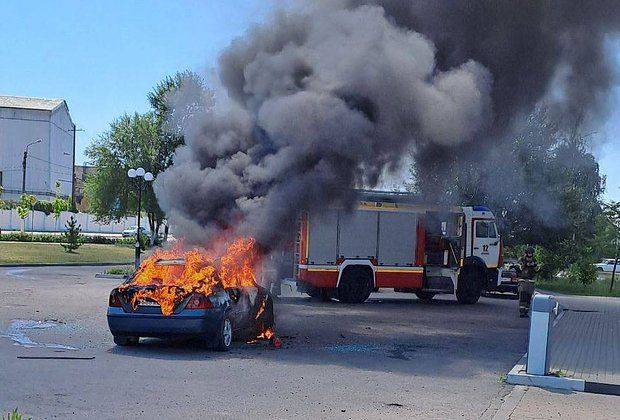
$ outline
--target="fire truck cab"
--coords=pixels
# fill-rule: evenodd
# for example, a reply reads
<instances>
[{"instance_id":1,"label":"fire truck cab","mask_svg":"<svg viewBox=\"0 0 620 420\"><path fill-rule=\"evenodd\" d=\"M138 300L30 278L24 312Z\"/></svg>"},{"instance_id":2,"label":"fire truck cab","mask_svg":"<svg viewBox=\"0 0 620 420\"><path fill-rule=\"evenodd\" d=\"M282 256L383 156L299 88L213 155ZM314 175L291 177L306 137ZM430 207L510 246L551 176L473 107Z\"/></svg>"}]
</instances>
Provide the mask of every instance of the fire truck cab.
<instances>
[{"instance_id":1,"label":"fire truck cab","mask_svg":"<svg viewBox=\"0 0 620 420\"><path fill-rule=\"evenodd\" d=\"M418 202L413 194L375 191L362 191L358 205L354 209L330 208L301 213L295 249L295 276L299 290L324 299L337 298L340 302L357 303L365 301L373 290L380 288L393 288L396 292L415 293L421 300L430 300L437 294L454 294L460 303L469 304L477 302L482 292L490 285L498 285L501 275L501 240L493 213L486 206L452 207L431 206Z\"/></svg>"}]
</instances>

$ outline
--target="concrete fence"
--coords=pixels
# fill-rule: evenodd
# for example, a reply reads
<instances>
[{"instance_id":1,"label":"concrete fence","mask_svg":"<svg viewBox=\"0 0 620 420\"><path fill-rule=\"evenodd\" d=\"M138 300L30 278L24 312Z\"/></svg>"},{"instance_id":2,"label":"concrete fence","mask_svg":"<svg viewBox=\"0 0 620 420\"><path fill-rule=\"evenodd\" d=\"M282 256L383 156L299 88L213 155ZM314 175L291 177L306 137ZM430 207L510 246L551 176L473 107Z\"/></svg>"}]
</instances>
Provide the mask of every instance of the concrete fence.
<instances>
[{"instance_id":1,"label":"concrete fence","mask_svg":"<svg viewBox=\"0 0 620 420\"><path fill-rule=\"evenodd\" d=\"M29 212L28 216L25 220L25 229L29 232L61 232L65 231L65 225L72 215L76 218L84 233L120 233L131 226L137 225L136 217L130 217L123 219L119 222L113 222L106 224L96 222L94 216L86 213L78 213L62 212L58 219L54 218L53 214L48 215L39 211ZM0 210L0 227L3 231L8 230L16 231L21 230L22 224L22 220L15 209L11 210ZM145 225L147 220L143 220L141 225Z\"/></svg>"}]
</instances>

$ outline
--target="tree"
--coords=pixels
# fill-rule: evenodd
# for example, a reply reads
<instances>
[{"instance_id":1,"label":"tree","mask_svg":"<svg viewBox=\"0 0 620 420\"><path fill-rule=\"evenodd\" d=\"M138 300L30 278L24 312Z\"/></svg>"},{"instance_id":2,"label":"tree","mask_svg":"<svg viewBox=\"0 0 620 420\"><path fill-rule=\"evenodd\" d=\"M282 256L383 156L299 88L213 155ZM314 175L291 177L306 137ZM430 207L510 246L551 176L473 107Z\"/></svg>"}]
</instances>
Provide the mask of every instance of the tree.
<instances>
[{"instance_id":1,"label":"tree","mask_svg":"<svg viewBox=\"0 0 620 420\"><path fill-rule=\"evenodd\" d=\"M61 212L69 210L70 206L70 201L66 199L61 198L57 196L51 203L53 214L54 219L58 219L60 217L61 213Z\"/></svg>"},{"instance_id":2,"label":"tree","mask_svg":"<svg viewBox=\"0 0 620 420\"><path fill-rule=\"evenodd\" d=\"M166 78L147 96L154 111L143 114L124 115L112 123L109 130L92 143L86 152L91 164L97 166L97 171L87 178L85 188L89 203L89 209L99 220L106 221L117 220L137 212L137 187L127 176L127 169L142 167L156 176L172 164L173 154L177 147L183 144L182 129L184 119L190 117L200 106L203 97L208 97L207 91L199 77L189 71ZM142 195L142 207L147 216L151 232L157 235L165 216L158 203L151 183L146 183ZM179 98L175 95L173 100L172 93L178 93Z\"/></svg>"},{"instance_id":3,"label":"tree","mask_svg":"<svg viewBox=\"0 0 620 420\"><path fill-rule=\"evenodd\" d=\"M77 223L77 221L73 215L72 215L65 225L66 230L63 234L63 238L64 242L60 244L65 250L65 252L72 253L80 247L83 243L83 239L81 233L81 225Z\"/></svg>"},{"instance_id":4,"label":"tree","mask_svg":"<svg viewBox=\"0 0 620 420\"><path fill-rule=\"evenodd\" d=\"M588 142L578 129L566 130L554 121L545 109L541 108L527 118L520 130L504 141L499 141L494 147L487 149L466 145L453 148L446 147L438 157L429 156L428 163L423 169L413 168L412 188L431 201L463 205L487 204L493 209L498 219L506 246L514 246L522 244L539 245L548 250L543 254L553 256L548 263L549 272L560 270L578 262L582 268L586 266L584 259L591 252L595 229L594 221L601 211L599 198L604 189L604 178L600 176L598 164L588 149ZM423 156L417 155L417 162Z\"/></svg>"},{"instance_id":5,"label":"tree","mask_svg":"<svg viewBox=\"0 0 620 420\"><path fill-rule=\"evenodd\" d=\"M610 293L613 291L615 276L618 264L619 253L620 243L620 202L612 202L603 204L604 212L605 216L609 222L613 227L615 231L615 236L613 242L615 246L615 258L610 287Z\"/></svg>"},{"instance_id":6,"label":"tree","mask_svg":"<svg viewBox=\"0 0 620 420\"><path fill-rule=\"evenodd\" d=\"M19 216L22 220L22 233L26 232L25 231L25 220L28 216L34 209L34 207L37 202L37 198L33 195L26 194L22 194L16 208L17 212Z\"/></svg>"},{"instance_id":7,"label":"tree","mask_svg":"<svg viewBox=\"0 0 620 420\"><path fill-rule=\"evenodd\" d=\"M2 186L0 184L0 210L3 210L5 204L1 197L2 197L3 192L4 190ZM0 236L2 233L2 229L0 224Z\"/></svg>"}]
</instances>

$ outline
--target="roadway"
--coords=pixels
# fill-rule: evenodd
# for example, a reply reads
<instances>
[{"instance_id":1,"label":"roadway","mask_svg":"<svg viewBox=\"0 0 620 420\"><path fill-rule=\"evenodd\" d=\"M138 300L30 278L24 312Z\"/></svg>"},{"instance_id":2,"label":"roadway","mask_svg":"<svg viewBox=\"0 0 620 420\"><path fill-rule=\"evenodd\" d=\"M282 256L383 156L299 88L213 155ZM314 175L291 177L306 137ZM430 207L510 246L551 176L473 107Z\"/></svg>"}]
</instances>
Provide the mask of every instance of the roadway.
<instances>
[{"instance_id":1,"label":"roadway","mask_svg":"<svg viewBox=\"0 0 620 420\"><path fill-rule=\"evenodd\" d=\"M237 345L226 355L203 349L197 343L144 340L137 348L115 348L105 322L108 293L119 280L94 278L100 267L47 267L43 268L0 268L0 336L0 367L0 409L4 412L15 407L35 418L71 417L76 418L191 418L306 417L367 418L420 417L445 418L492 418L513 388L502 381L503 376L525 352L528 320L519 318L515 299L482 298L476 306L461 306L450 296L425 305L411 295L376 292L366 304L354 305L315 302L296 295L280 299L276 304L277 330L284 343L278 351L265 343ZM23 359L29 357L81 357L85 359ZM25 347L29 343L48 347Z\"/></svg>"}]
</instances>

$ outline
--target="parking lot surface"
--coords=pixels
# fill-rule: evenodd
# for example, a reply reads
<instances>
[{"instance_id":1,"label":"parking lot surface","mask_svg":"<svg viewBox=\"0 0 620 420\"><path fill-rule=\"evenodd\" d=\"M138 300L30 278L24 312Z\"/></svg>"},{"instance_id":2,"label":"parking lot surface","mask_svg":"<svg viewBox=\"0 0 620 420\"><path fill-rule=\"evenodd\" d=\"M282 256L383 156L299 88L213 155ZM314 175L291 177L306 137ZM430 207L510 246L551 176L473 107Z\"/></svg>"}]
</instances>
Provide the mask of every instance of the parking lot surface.
<instances>
[{"instance_id":1,"label":"parking lot surface","mask_svg":"<svg viewBox=\"0 0 620 420\"><path fill-rule=\"evenodd\" d=\"M94 278L97 267L0 268L0 336L0 371L4 374L0 387L0 410L15 409L37 418L73 417L78 418L195 418L292 418L296 417L385 418L420 416L435 418L491 418L512 387L503 383L503 376L525 352L528 320L518 317L516 301L504 298L483 298L473 306L458 305L453 297L443 297L425 305L412 295L385 292L373 294L366 304L346 305L335 302L319 302L297 296L285 297L276 302L277 332L283 339L282 349L275 349L265 342L253 344L237 343L231 352L222 354L203 349L198 342L170 342L144 339L138 347L121 348L114 345L105 320L108 293L119 280Z\"/></svg>"}]
</instances>

